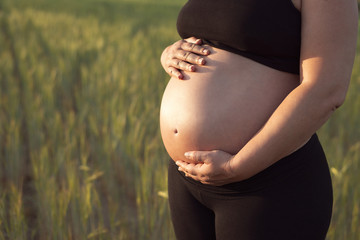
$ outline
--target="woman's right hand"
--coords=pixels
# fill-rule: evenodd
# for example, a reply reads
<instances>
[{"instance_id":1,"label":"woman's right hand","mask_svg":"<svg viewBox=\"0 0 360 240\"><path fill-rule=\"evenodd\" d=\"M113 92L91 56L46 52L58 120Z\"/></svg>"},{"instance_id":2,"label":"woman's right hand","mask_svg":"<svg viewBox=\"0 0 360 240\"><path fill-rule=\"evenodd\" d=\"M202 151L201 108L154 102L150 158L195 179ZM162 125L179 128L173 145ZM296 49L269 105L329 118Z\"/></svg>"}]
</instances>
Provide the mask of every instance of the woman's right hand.
<instances>
[{"instance_id":1,"label":"woman's right hand","mask_svg":"<svg viewBox=\"0 0 360 240\"><path fill-rule=\"evenodd\" d=\"M210 50L203 46L202 40L192 37L184 40L180 40L169 46L164 50L161 56L161 63L166 72L171 76L179 79L183 79L183 75L180 70L193 72L196 71L195 65L205 65L206 62L203 56L206 56L210 54Z\"/></svg>"}]
</instances>

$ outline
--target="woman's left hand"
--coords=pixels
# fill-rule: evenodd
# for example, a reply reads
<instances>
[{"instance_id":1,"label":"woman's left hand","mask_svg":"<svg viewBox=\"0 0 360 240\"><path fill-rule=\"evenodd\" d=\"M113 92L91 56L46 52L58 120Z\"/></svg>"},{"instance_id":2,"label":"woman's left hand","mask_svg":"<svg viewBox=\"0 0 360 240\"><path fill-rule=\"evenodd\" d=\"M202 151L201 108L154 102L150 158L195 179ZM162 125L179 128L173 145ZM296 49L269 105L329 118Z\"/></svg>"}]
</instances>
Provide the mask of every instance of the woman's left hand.
<instances>
[{"instance_id":1,"label":"woman's left hand","mask_svg":"<svg viewBox=\"0 0 360 240\"><path fill-rule=\"evenodd\" d=\"M185 157L193 163L189 163L184 161L175 161L179 168L178 170L184 172L187 177L190 177L204 184L219 186L238 181L236 178L238 177L235 173L231 166L231 162L234 156L226 152L219 150L215 150L211 151L193 151L185 153Z\"/></svg>"}]
</instances>

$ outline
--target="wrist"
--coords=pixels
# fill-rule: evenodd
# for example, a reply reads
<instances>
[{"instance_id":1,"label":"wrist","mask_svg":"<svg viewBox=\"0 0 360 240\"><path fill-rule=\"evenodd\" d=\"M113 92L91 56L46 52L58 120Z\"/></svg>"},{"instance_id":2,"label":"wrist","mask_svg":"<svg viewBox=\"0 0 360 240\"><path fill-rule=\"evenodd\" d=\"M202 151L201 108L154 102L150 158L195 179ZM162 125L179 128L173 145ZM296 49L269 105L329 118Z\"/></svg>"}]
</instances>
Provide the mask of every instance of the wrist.
<instances>
[{"instance_id":1,"label":"wrist","mask_svg":"<svg viewBox=\"0 0 360 240\"><path fill-rule=\"evenodd\" d=\"M243 155L240 152L235 155L234 156L229 163L229 167L230 167L234 177L235 180L236 178L236 181L242 181L247 179L251 177L256 174L255 166L252 163L251 165L252 161L247 161L250 159L245 159Z\"/></svg>"},{"instance_id":2,"label":"wrist","mask_svg":"<svg viewBox=\"0 0 360 240\"><path fill-rule=\"evenodd\" d=\"M232 178L236 181L241 181L245 179L247 178L245 176L244 178L244 174L241 168L241 166L239 166L239 160L236 154L229 162L228 166L230 174L231 174Z\"/></svg>"}]
</instances>

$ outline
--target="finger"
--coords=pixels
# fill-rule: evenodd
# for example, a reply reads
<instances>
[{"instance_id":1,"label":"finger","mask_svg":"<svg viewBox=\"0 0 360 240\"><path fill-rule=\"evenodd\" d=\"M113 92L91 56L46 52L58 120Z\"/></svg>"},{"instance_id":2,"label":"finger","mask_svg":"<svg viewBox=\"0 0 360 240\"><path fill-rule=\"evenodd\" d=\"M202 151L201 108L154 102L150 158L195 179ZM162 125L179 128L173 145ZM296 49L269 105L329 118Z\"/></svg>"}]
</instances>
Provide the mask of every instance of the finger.
<instances>
[{"instance_id":1,"label":"finger","mask_svg":"<svg viewBox=\"0 0 360 240\"><path fill-rule=\"evenodd\" d=\"M178 167L178 171L182 172L186 175L188 175L185 170L181 167Z\"/></svg>"},{"instance_id":2,"label":"finger","mask_svg":"<svg viewBox=\"0 0 360 240\"><path fill-rule=\"evenodd\" d=\"M183 74L177 69L173 67L168 67L167 72L170 76L180 79L183 79Z\"/></svg>"},{"instance_id":3,"label":"finger","mask_svg":"<svg viewBox=\"0 0 360 240\"><path fill-rule=\"evenodd\" d=\"M183 50L192 52L198 54L204 55L208 55L210 54L210 50L205 47L204 46L191 43L187 42L182 42L181 46L180 46Z\"/></svg>"},{"instance_id":4,"label":"finger","mask_svg":"<svg viewBox=\"0 0 360 240\"><path fill-rule=\"evenodd\" d=\"M184 156L188 159L197 162L207 163L209 162L209 158L211 151L191 151L189 152L185 152Z\"/></svg>"},{"instance_id":5,"label":"finger","mask_svg":"<svg viewBox=\"0 0 360 240\"><path fill-rule=\"evenodd\" d=\"M204 184L218 186L220 186L224 184L223 181L219 180L212 179L207 175L200 174L197 170L193 168L191 168L188 170L183 169L185 168L179 167L178 170L184 173L185 177L188 177L200 182ZM195 168L198 166L196 164Z\"/></svg>"},{"instance_id":6,"label":"finger","mask_svg":"<svg viewBox=\"0 0 360 240\"><path fill-rule=\"evenodd\" d=\"M227 184L226 183L225 181L221 179L217 179L213 177L210 177L206 175L204 175L200 177L199 181L204 184L220 186L221 185Z\"/></svg>"},{"instance_id":7,"label":"finger","mask_svg":"<svg viewBox=\"0 0 360 240\"><path fill-rule=\"evenodd\" d=\"M207 181L200 181L202 184L216 186L221 186L225 184L226 183L221 182Z\"/></svg>"},{"instance_id":8,"label":"finger","mask_svg":"<svg viewBox=\"0 0 360 240\"><path fill-rule=\"evenodd\" d=\"M188 175L194 178L194 177L201 176L201 174L199 174L200 169L200 165L202 165L203 164L199 164L189 163L181 161L177 161L176 163L179 168L178 169L178 170L183 172Z\"/></svg>"},{"instance_id":9,"label":"finger","mask_svg":"<svg viewBox=\"0 0 360 240\"><path fill-rule=\"evenodd\" d=\"M178 52L177 50L175 57L182 60L187 62L190 63L195 64L204 65L206 62L204 58L204 57L198 55L190 52L189 51L179 50Z\"/></svg>"},{"instance_id":10,"label":"finger","mask_svg":"<svg viewBox=\"0 0 360 240\"><path fill-rule=\"evenodd\" d=\"M195 66L184 61L179 59L172 59L171 61L170 59L169 66L176 68L177 69L178 69L186 71L195 71Z\"/></svg>"},{"instance_id":11,"label":"finger","mask_svg":"<svg viewBox=\"0 0 360 240\"><path fill-rule=\"evenodd\" d=\"M178 170L183 172L186 173L188 172L188 165L190 165L189 163L182 161L177 161L175 162L178 167Z\"/></svg>"},{"instance_id":12,"label":"finger","mask_svg":"<svg viewBox=\"0 0 360 240\"><path fill-rule=\"evenodd\" d=\"M203 43L202 39L196 39L196 41L194 43L198 45L202 45Z\"/></svg>"},{"instance_id":13,"label":"finger","mask_svg":"<svg viewBox=\"0 0 360 240\"><path fill-rule=\"evenodd\" d=\"M184 39L184 41L195 44L200 45L202 44L202 40L198 38L193 37L189 37L191 38Z\"/></svg>"},{"instance_id":14,"label":"finger","mask_svg":"<svg viewBox=\"0 0 360 240\"><path fill-rule=\"evenodd\" d=\"M197 181L201 182L202 180L202 178L197 175L191 174L193 173L185 172L184 173L186 177L189 177Z\"/></svg>"}]
</instances>

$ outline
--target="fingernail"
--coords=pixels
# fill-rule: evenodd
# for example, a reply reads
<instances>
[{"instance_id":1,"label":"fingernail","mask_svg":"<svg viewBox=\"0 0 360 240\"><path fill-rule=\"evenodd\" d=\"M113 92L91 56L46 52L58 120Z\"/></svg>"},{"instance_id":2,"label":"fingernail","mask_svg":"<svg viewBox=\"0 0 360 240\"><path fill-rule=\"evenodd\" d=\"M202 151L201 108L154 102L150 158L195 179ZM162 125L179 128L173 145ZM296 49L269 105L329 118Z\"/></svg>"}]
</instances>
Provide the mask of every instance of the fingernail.
<instances>
[{"instance_id":1,"label":"fingernail","mask_svg":"<svg viewBox=\"0 0 360 240\"><path fill-rule=\"evenodd\" d=\"M196 66L192 65L189 67L190 71L195 71L195 67Z\"/></svg>"},{"instance_id":2,"label":"fingernail","mask_svg":"<svg viewBox=\"0 0 360 240\"><path fill-rule=\"evenodd\" d=\"M203 64L202 65L206 63L204 58L201 58L198 60L199 64Z\"/></svg>"},{"instance_id":3,"label":"fingernail","mask_svg":"<svg viewBox=\"0 0 360 240\"><path fill-rule=\"evenodd\" d=\"M190 157L190 153L189 152L185 152L184 155L187 159L188 158Z\"/></svg>"},{"instance_id":4,"label":"fingernail","mask_svg":"<svg viewBox=\"0 0 360 240\"><path fill-rule=\"evenodd\" d=\"M179 166L179 162L177 161L174 163L178 166Z\"/></svg>"},{"instance_id":5,"label":"fingernail","mask_svg":"<svg viewBox=\"0 0 360 240\"><path fill-rule=\"evenodd\" d=\"M206 54L210 54L210 51L207 49L203 49L203 53Z\"/></svg>"}]
</instances>

